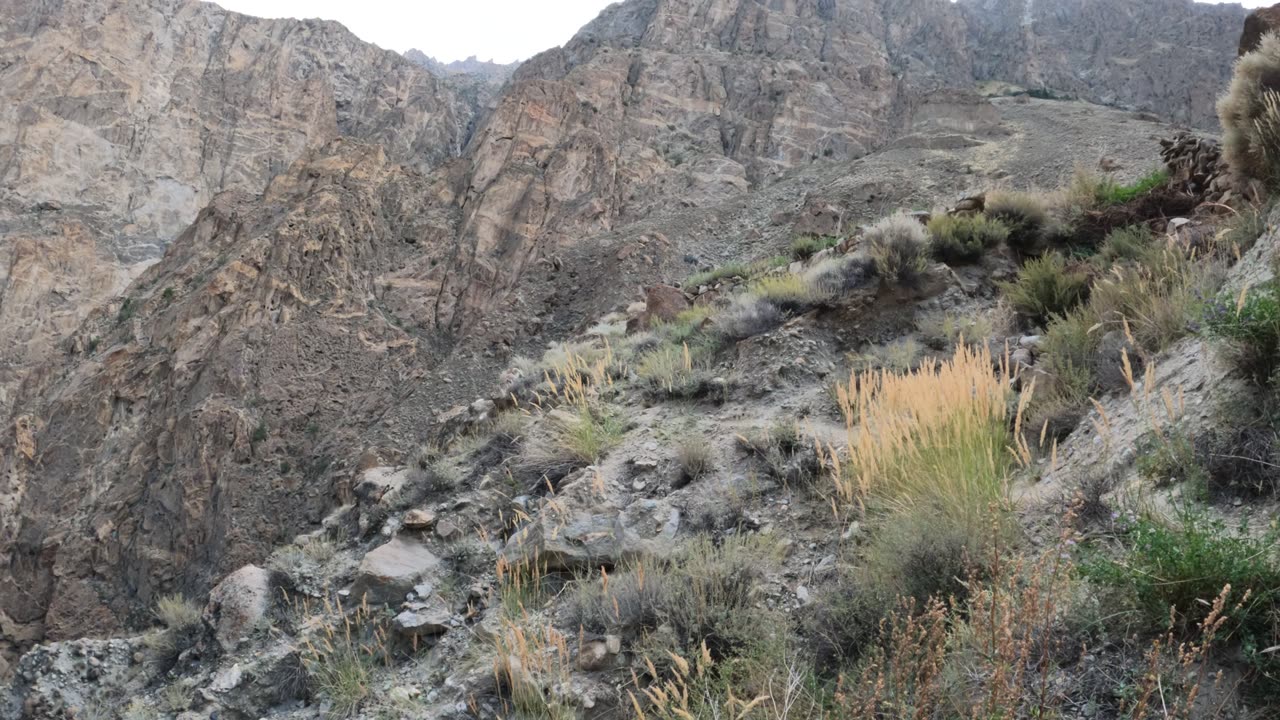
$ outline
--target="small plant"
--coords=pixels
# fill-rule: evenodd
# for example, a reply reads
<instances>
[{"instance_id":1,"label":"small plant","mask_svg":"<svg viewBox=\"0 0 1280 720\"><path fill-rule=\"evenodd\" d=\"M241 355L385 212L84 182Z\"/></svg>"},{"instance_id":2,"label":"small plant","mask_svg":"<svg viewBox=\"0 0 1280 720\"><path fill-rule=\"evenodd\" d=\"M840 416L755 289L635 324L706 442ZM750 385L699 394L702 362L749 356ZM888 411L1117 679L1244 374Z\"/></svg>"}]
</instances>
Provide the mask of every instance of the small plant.
<instances>
[{"instance_id":1,"label":"small plant","mask_svg":"<svg viewBox=\"0 0 1280 720\"><path fill-rule=\"evenodd\" d=\"M1107 183L1101 187L1098 202L1100 206L1122 205L1146 194L1168 182L1169 176L1167 170L1159 169L1147 174L1130 184L1118 185Z\"/></svg>"},{"instance_id":2,"label":"small plant","mask_svg":"<svg viewBox=\"0 0 1280 720\"><path fill-rule=\"evenodd\" d=\"M1255 51L1247 53L1236 62L1232 80L1226 93L1219 99L1217 109L1223 129L1222 148L1224 158L1235 173L1246 179L1258 181L1273 189L1280 180L1280 94L1272 89L1271 81L1280 70L1280 39L1268 33Z\"/></svg>"},{"instance_id":3,"label":"small plant","mask_svg":"<svg viewBox=\"0 0 1280 720\"><path fill-rule=\"evenodd\" d=\"M701 478L712 470L713 454L711 447L703 438L695 436L682 441L677 450L677 463L680 469L681 477L684 482L694 482Z\"/></svg>"},{"instance_id":4,"label":"small plant","mask_svg":"<svg viewBox=\"0 0 1280 720\"><path fill-rule=\"evenodd\" d=\"M1046 229L1050 226L1050 218L1045 202L1039 197L1030 193L1001 191L988 194L985 206L986 216L1004 225L1008 232L1006 242L1010 248L1024 255L1033 255L1038 253L1043 243Z\"/></svg>"},{"instance_id":5,"label":"small plant","mask_svg":"<svg viewBox=\"0 0 1280 720\"><path fill-rule=\"evenodd\" d=\"M713 269L693 275L686 279L683 285L688 288L697 288L701 286L710 286L720 281L735 278L748 279L752 273L744 263L730 263Z\"/></svg>"},{"instance_id":6,"label":"small plant","mask_svg":"<svg viewBox=\"0 0 1280 720\"><path fill-rule=\"evenodd\" d=\"M927 257L929 242L927 231L921 223L904 213L897 213L881 220L866 230L862 239L868 253L875 263L876 270L883 279L898 286L913 287L927 267Z\"/></svg>"},{"instance_id":7,"label":"small plant","mask_svg":"<svg viewBox=\"0 0 1280 720\"><path fill-rule=\"evenodd\" d=\"M588 407L579 408L576 416L569 420L555 423L554 439L567 454L585 464L598 463L607 452L620 442L625 432L625 424L618 412L606 407Z\"/></svg>"},{"instance_id":8,"label":"small plant","mask_svg":"<svg viewBox=\"0 0 1280 720\"><path fill-rule=\"evenodd\" d=\"M755 336L770 331L785 322L785 317L780 309L772 303L754 295L745 294L735 297L728 307L715 319L715 328L725 339L736 341Z\"/></svg>"},{"instance_id":9,"label":"small plant","mask_svg":"<svg viewBox=\"0 0 1280 720\"><path fill-rule=\"evenodd\" d=\"M1270 387L1280 366L1280 297L1277 293L1276 283L1272 281L1254 288L1245 290L1235 299L1222 295L1206 304L1203 313L1204 324L1210 335L1225 341L1226 356L1238 370L1260 386Z\"/></svg>"},{"instance_id":10,"label":"small plant","mask_svg":"<svg viewBox=\"0 0 1280 720\"><path fill-rule=\"evenodd\" d=\"M154 612L156 617L166 629L181 632L185 632L202 625L202 609L199 604L178 594L163 595L157 602Z\"/></svg>"},{"instance_id":11,"label":"small plant","mask_svg":"<svg viewBox=\"0 0 1280 720\"><path fill-rule=\"evenodd\" d=\"M265 419L260 421L253 431L251 437L251 442L257 444L266 441L269 436L269 429Z\"/></svg>"},{"instance_id":12,"label":"small plant","mask_svg":"<svg viewBox=\"0 0 1280 720\"><path fill-rule=\"evenodd\" d=\"M756 282L751 286L750 293L788 313L797 313L802 312L824 299L804 276L791 273L769 276Z\"/></svg>"},{"instance_id":13,"label":"small plant","mask_svg":"<svg viewBox=\"0 0 1280 720\"><path fill-rule=\"evenodd\" d=\"M976 262L989 250L1005 243L1009 235L1009 229L999 221L988 218L984 213L970 216L954 215L940 215L931 219L928 225L928 230L931 236L931 249L934 257L945 262L955 264Z\"/></svg>"},{"instance_id":14,"label":"small plant","mask_svg":"<svg viewBox=\"0 0 1280 720\"><path fill-rule=\"evenodd\" d=\"M121 304L117 314L117 323L123 323L131 319L136 315L137 309L137 302L131 297L125 297Z\"/></svg>"},{"instance_id":15,"label":"small plant","mask_svg":"<svg viewBox=\"0 0 1280 720\"><path fill-rule=\"evenodd\" d=\"M790 249L792 256L798 260L805 260L822 251L838 245L841 238L828 236L803 235L793 240Z\"/></svg>"},{"instance_id":16,"label":"small plant","mask_svg":"<svg viewBox=\"0 0 1280 720\"><path fill-rule=\"evenodd\" d=\"M1016 281L1001 285L1014 309L1034 324L1043 325L1049 322L1053 316L1065 314L1086 299L1089 289L1089 278L1086 273L1071 268L1059 253L1052 253L1043 257L1032 260L1023 266Z\"/></svg>"},{"instance_id":17,"label":"small plant","mask_svg":"<svg viewBox=\"0 0 1280 720\"><path fill-rule=\"evenodd\" d=\"M1269 217L1275 206L1275 202L1266 202L1260 206L1250 205L1242 209L1228 221L1221 238L1221 244L1233 258L1238 258L1251 249L1257 241L1269 228Z\"/></svg>"},{"instance_id":18,"label":"small plant","mask_svg":"<svg viewBox=\"0 0 1280 720\"><path fill-rule=\"evenodd\" d=\"M834 298L856 289L868 287L876 277L875 263L865 256L844 256L825 259L805 272L805 279L820 297Z\"/></svg>"},{"instance_id":19,"label":"small plant","mask_svg":"<svg viewBox=\"0 0 1280 720\"><path fill-rule=\"evenodd\" d=\"M390 666L391 654L385 629L368 605L363 604L351 609L343 609L337 600L324 600L324 612L319 615L316 634L302 642L301 655L302 665L313 688L331 704L329 718L351 718L371 696L374 671L380 666Z\"/></svg>"},{"instance_id":20,"label":"small plant","mask_svg":"<svg viewBox=\"0 0 1280 720\"><path fill-rule=\"evenodd\" d=\"M1150 229L1144 225L1135 225L1114 230L1107 235L1099 253L1099 258L1108 266L1118 262L1129 261L1137 261L1145 257L1153 243L1154 239Z\"/></svg>"},{"instance_id":21,"label":"small plant","mask_svg":"<svg viewBox=\"0 0 1280 720\"><path fill-rule=\"evenodd\" d=\"M1199 490L1204 488L1206 478L1205 471L1198 461L1194 444L1183 432L1162 433L1162 435L1151 442L1148 451L1139 456L1136 465L1140 475L1148 481L1157 486L1162 486L1187 482L1193 484L1193 489Z\"/></svg>"}]
</instances>

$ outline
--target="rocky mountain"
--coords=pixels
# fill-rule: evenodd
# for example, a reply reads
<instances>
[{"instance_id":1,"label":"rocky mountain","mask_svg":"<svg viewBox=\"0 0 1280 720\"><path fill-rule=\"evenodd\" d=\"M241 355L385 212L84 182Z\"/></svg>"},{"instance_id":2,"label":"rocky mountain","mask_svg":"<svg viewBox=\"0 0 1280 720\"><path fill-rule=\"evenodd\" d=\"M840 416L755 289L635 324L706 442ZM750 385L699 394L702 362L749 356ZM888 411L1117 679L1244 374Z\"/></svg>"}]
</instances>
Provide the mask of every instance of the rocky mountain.
<instances>
[{"instance_id":1,"label":"rocky mountain","mask_svg":"<svg viewBox=\"0 0 1280 720\"><path fill-rule=\"evenodd\" d=\"M471 108L437 79L396 55L363 43L336 23L254 19L201 2L76 0L56 3L20 0L0 6L0 268L0 327L11 341L0 352L0 408L9 409L12 392L28 368L45 359L90 310L120 293L221 190L256 192L303 153L342 135L380 143L392 159L426 170L458 154L467 141Z\"/></svg>"},{"instance_id":2,"label":"rocky mountain","mask_svg":"<svg viewBox=\"0 0 1280 720\"><path fill-rule=\"evenodd\" d=\"M679 278L712 260L776 250L798 232L837 233L892 206L934 205L993 180L1056 185L1080 158L1119 155L1129 176L1142 171L1142 147L1163 128L1122 112L1045 101L989 103L972 90L976 78L1055 86L1038 62L1106 74L1115 63L1148 75L1176 66L1180 81L1231 63L1193 54L1124 55L1118 40L1089 55L1064 28L1044 20L1006 30L1007 7L940 0L805 0L767 4L738 0L631 0L611 6L570 41L521 65L491 102L396 55L362 43L334 23L256 20L201 3L158 0L26 0L0 8L0 252L7 253L0 288L0 326L17 341L4 348L3 400L12 422L0 450L0 644L7 649L139 626L161 593L203 594L217 580L356 501L355 487L370 468L403 463L455 403L482 395L514 352L563 338L630 299L634 285ZM1065 90L1085 97L1179 113L1174 87L1110 80L1082 85L1061 74ZM1173 0L1163 4L1181 32L1217 33L1219 18ZM1102 29L1094 3L1063 20Z\"/></svg>"},{"instance_id":3,"label":"rocky mountain","mask_svg":"<svg viewBox=\"0 0 1280 720\"><path fill-rule=\"evenodd\" d=\"M976 79L1010 82L1031 88L1041 88L1101 103L1153 112L1174 122L1202 128L1217 128L1214 101L1230 78L1230 63L1247 10L1237 3L1203 3L1190 0L1133 0L1129 2L1095 2L1091 0L960 0L959 5L968 21Z\"/></svg>"},{"instance_id":4,"label":"rocky mountain","mask_svg":"<svg viewBox=\"0 0 1280 720\"><path fill-rule=\"evenodd\" d=\"M442 62L415 48L404 52L405 58L427 69L439 77L470 76L487 84L498 85L505 83L519 66L519 62L504 64L480 60L474 55L460 61Z\"/></svg>"}]
</instances>

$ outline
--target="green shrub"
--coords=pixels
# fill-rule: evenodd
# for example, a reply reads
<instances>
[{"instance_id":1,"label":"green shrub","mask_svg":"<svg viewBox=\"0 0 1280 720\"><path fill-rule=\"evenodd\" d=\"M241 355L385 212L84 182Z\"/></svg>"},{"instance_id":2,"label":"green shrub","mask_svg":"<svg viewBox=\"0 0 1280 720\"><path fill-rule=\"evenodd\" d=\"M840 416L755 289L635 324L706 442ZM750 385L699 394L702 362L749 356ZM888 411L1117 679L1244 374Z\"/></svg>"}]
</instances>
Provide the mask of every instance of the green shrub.
<instances>
[{"instance_id":1,"label":"green shrub","mask_svg":"<svg viewBox=\"0 0 1280 720\"><path fill-rule=\"evenodd\" d=\"M131 297L125 297L121 304L117 314L117 322L122 323L132 319L136 314L138 307L137 301Z\"/></svg>"},{"instance_id":2,"label":"green shrub","mask_svg":"<svg viewBox=\"0 0 1280 720\"><path fill-rule=\"evenodd\" d=\"M1006 242L1010 248L1024 255L1038 254L1044 242L1045 233L1050 224L1050 217L1045 201L1038 196L1030 193L1001 191L988 194L985 207L986 216L1004 225L1008 231Z\"/></svg>"},{"instance_id":3,"label":"green shrub","mask_svg":"<svg viewBox=\"0 0 1280 720\"><path fill-rule=\"evenodd\" d=\"M676 345L665 344L641 357L636 369L637 376L650 392L666 398L692 398L706 393L710 387L710 378L698 356L687 344Z\"/></svg>"},{"instance_id":4,"label":"green shrub","mask_svg":"<svg viewBox=\"0 0 1280 720\"><path fill-rule=\"evenodd\" d=\"M1248 290L1244 295L1234 298L1221 294L1206 305L1203 311L1203 321L1209 334L1224 341L1228 360L1242 373L1261 386L1271 386L1275 379L1276 371L1280 364L1280 303L1275 280Z\"/></svg>"},{"instance_id":5,"label":"green shrub","mask_svg":"<svg viewBox=\"0 0 1280 720\"><path fill-rule=\"evenodd\" d=\"M1066 314L1087 298L1089 290L1089 278L1086 273L1069 268L1067 263L1059 253L1053 253L1029 262L1022 268L1016 281L1001 285L1013 307L1019 314L1035 324L1044 325L1054 316Z\"/></svg>"},{"instance_id":6,"label":"green shrub","mask_svg":"<svg viewBox=\"0 0 1280 720\"><path fill-rule=\"evenodd\" d=\"M1151 248L1154 238L1150 229L1144 225L1134 225L1111 231L1105 239L1098 256L1107 266L1122 261L1136 261L1142 259Z\"/></svg>"},{"instance_id":7,"label":"green shrub","mask_svg":"<svg viewBox=\"0 0 1280 720\"><path fill-rule=\"evenodd\" d=\"M805 260L822 251L835 246L840 242L840 237L809 235L804 235L796 238L792 243L790 249L792 257L798 260Z\"/></svg>"},{"instance_id":8,"label":"green shrub","mask_svg":"<svg viewBox=\"0 0 1280 720\"><path fill-rule=\"evenodd\" d=\"M1125 538L1127 547L1119 558L1095 557L1080 566L1086 577L1129 593L1136 608L1142 611L1151 630L1163 629L1172 615L1181 628L1189 629L1208 612L1207 605L1230 584L1234 601L1249 593L1247 602L1231 612L1229 633L1240 633L1247 644L1265 642L1264 648L1276 644L1276 613L1280 590L1280 573L1276 565L1276 541L1280 538L1274 529L1260 537L1250 535L1244 528L1239 534L1230 532L1222 523L1190 512L1172 524L1145 518L1135 518Z\"/></svg>"},{"instance_id":9,"label":"green shrub","mask_svg":"<svg viewBox=\"0 0 1280 720\"><path fill-rule=\"evenodd\" d=\"M1259 181L1274 189L1280 181L1280 93L1274 90L1274 78L1280 75L1280 39L1270 33L1264 36L1258 49L1243 56L1236 62L1232 80L1227 91L1218 101L1217 110L1223 130L1222 143L1223 156L1232 170L1244 178Z\"/></svg>"},{"instance_id":10,"label":"green shrub","mask_svg":"<svg viewBox=\"0 0 1280 720\"><path fill-rule=\"evenodd\" d=\"M1198 494L1204 489L1206 476L1198 461L1194 445L1189 437L1180 430L1166 431L1161 437L1149 439L1146 449L1138 458L1135 464L1140 476L1154 485L1163 486L1191 482L1193 491Z\"/></svg>"},{"instance_id":11,"label":"green shrub","mask_svg":"<svg viewBox=\"0 0 1280 720\"><path fill-rule=\"evenodd\" d=\"M888 282L901 286L908 287L915 285L927 266L927 254L929 243L927 231L921 223L906 214L897 213L881 220L866 230L863 240L868 253L874 261L879 275Z\"/></svg>"},{"instance_id":12,"label":"green shrub","mask_svg":"<svg viewBox=\"0 0 1280 720\"><path fill-rule=\"evenodd\" d=\"M695 288L705 285L712 285L719 281L736 277L745 279L750 277L751 273L745 264L735 262L693 275L686 279L683 285L688 288Z\"/></svg>"},{"instance_id":13,"label":"green shrub","mask_svg":"<svg viewBox=\"0 0 1280 720\"><path fill-rule=\"evenodd\" d=\"M984 213L970 216L958 215L940 215L931 219L928 225L928 230L931 236L931 249L935 258L953 264L973 262L981 258L987 250L1000 246L1008 240L1009 230L1002 222L988 218Z\"/></svg>"},{"instance_id":14,"label":"green shrub","mask_svg":"<svg viewBox=\"0 0 1280 720\"><path fill-rule=\"evenodd\" d=\"M1099 201L1099 206L1121 205L1140 197L1167 183L1169 179L1168 170L1158 169L1147 174L1130 184L1118 185L1108 182L1103 184L1100 190Z\"/></svg>"}]
</instances>

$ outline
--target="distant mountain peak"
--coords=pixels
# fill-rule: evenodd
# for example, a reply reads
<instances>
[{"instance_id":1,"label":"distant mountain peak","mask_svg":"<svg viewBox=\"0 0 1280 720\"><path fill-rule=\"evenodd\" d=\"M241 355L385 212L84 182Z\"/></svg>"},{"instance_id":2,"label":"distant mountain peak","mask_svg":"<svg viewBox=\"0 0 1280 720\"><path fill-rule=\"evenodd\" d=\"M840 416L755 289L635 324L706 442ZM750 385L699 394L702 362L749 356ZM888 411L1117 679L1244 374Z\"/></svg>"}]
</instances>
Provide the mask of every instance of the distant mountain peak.
<instances>
[{"instance_id":1,"label":"distant mountain peak","mask_svg":"<svg viewBox=\"0 0 1280 720\"><path fill-rule=\"evenodd\" d=\"M440 77L467 75L475 77L489 83L503 84L519 66L519 62L505 64L497 63L491 60L479 60L475 54L463 60L445 63L415 48L403 53L406 59Z\"/></svg>"}]
</instances>

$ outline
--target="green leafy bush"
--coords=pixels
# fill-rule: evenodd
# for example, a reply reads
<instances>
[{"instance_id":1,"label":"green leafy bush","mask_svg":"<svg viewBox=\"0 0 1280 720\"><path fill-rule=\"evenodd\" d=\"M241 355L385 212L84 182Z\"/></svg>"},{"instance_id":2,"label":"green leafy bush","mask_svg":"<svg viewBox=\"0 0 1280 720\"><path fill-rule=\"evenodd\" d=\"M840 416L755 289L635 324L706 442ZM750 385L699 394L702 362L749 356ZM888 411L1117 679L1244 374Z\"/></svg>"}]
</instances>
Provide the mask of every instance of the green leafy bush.
<instances>
[{"instance_id":1,"label":"green leafy bush","mask_svg":"<svg viewBox=\"0 0 1280 720\"><path fill-rule=\"evenodd\" d=\"M891 283L907 287L915 285L927 266L927 256L929 241L926 229L920 222L903 213L897 213L881 220L866 230L863 240L880 276Z\"/></svg>"},{"instance_id":2,"label":"green leafy bush","mask_svg":"<svg viewBox=\"0 0 1280 720\"><path fill-rule=\"evenodd\" d=\"M988 218L984 213L970 216L953 215L942 215L932 218L927 226L931 237L931 247L933 255L940 260L953 264L973 262L981 258L985 252L1006 242L1009 236L1009 229L1001 222Z\"/></svg>"},{"instance_id":3,"label":"green leafy bush","mask_svg":"<svg viewBox=\"0 0 1280 720\"><path fill-rule=\"evenodd\" d=\"M1169 176L1167 170L1159 169L1146 174L1132 183L1120 185L1105 183L1102 187L1098 205L1104 206L1125 204L1152 191L1168 182Z\"/></svg>"},{"instance_id":4,"label":"green leafy bush","mask_svg":"<svg viewBox=\"0 0 1280 720\"><path fill-rule=\"evenodd\" d=\"M1070 268L1064 258L1058 253L1053 253L1029 262L1022 268L1015 282L1002 284L1002 288L1016 311L1031 322L1041 325L1048 323L1053 316L1065 314L1087 298L1089 291L1089 278L1086 273Z\"/></svg>"},{"instance_id":5,"label":"green leafy bush","mask_svg":"<svg viewBox=\"0 0 1280 720\"><path fill-rule=\"evenodd\" d=\"M1173 524L1140 517L1123 521L1131 527L1124 537L1127 547L1120 557L1094 557L1080 566L1085 576L1129 594L1136 608L1143 613L1152 631L1162 629L1172 616L1186 630L1207 614L1207 604L1230 584L1234 599L1249 598L1230 614L1232 631L1243 633L1247 640L1276 644L1275 612L1280 595L1280 575L1276 563L1277 533L1273 530L1260 537L1245 532L1231 533L1222 523L1189 512Z\"/></svg>"},{"instance_id":6,"label":"green leafy bush","mask_svg":"<svg viewBox=\"0 0 1280 720\"><path fill-rule=\"evenodd\" d=\"M986 201L986 216L1004 225L1008 232L1006 241L1010 248L1025 255L1036 254L1042 247L1046 230L1050 224L1050 216L1045 202L1038 196L1030 193L1001 191L989 194Z\"/></svg>"},{"instance_id":7,"label":"green leafy bush","mask_svg":"<svg viewBox=\"0 0 1280 720\"><path fill-rule=\"evenodd\" d=\"M1276 371L1280 364L1280 297L1277 293L1276 283L1272 281L1252 289L1235 299L1222 294L1207 303L1203 311L1203 320L1208 333L1226 342L1226 356L1237 369L1259 385L1271 386L1275 379Z\"/></svg>"}]
</instances>

